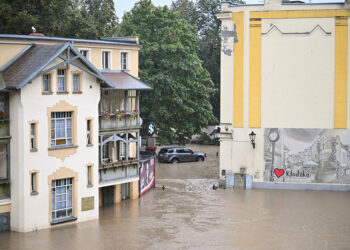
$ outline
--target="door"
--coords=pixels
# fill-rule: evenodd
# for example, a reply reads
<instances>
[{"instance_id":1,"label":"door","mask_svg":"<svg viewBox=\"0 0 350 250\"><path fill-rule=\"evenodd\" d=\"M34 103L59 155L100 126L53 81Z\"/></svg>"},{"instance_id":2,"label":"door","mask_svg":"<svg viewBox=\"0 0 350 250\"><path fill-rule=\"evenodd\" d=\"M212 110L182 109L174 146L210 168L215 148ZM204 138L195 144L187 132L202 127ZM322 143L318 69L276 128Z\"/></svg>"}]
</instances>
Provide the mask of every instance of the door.
<instances>
[{"instance_id":1,"label":"door","mask_svg":"<svg viewBox=\"0 0 350 250\"><path fill-rule=\"evenodd\" d=\"M244 174L235 174L234 177L234 187L237 188L246 188L246 175Z\"/></svg>"},{"instance_id":2,"label":"door","mask_svg":"<svg viewBox=\"0 0 350 250\"><path fill-rule=\"evenodd\" d=\"M5 231L9 231L10 229L10 213L0 213L0 232Z\"/></svg>"},{"instance_id":3,"label":"door","mask_svg":"<svg viewBox=\"0 0 350 250\"><path fill-rule=\"evenodd\" d=\"M180 157L180 161L186 162L191 161L192 153L193 152L189 149L181 149L176 151L179 153Z\"/></svg>"},{"instance_id":4,"label":"door","mask_svg":"<svg viewBox=\"0 0 350 250\"><path fill-rule=\"evenodd\" d=\"M102 202L103 206L106 206L114 204L114 198L115 186L110 186L106 187L102 187Z\"/></svg>"},{"instance_id":5,"label":"door","mask_svg":"<svg viewBox=\"0 0 350 250\"><path fill-rule=\"evenodd\" d=\"M123 183L121 189L122 187L122 200L125 200L130 198L129 191L129 183Z\"/></svg>"}]
</instances>

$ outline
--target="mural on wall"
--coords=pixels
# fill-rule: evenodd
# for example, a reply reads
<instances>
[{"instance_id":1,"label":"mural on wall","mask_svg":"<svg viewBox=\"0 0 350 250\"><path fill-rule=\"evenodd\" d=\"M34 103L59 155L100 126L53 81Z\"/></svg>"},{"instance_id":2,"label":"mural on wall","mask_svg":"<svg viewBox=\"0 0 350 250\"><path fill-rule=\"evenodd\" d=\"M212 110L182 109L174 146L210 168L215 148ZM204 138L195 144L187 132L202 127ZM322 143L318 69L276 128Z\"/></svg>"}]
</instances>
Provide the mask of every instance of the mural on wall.
<instances>
[{"instance_id":1,"label":"mural on wall","mask_svg":"<svg viewBox=\"0 0 350 250\"><path fill-rule=\"evenodd\" d=\"M155 187L155 156L153 157L141 162L140 171L140 192L142 196L147 190L148 190L153 187Z\"/></svg>"},{"instance_id":2,"label":"mural on wall","mask_svg":"<svg viewBox=\"0 0 350 250\"><path fill-rule=\"evenodd\" d=\"M350 184L350 130L322 129L284 129L270 128L265 130L264 141L264 160L265 166L264 181L304 183L327 183Z\"/></svg>"}]
</instances>

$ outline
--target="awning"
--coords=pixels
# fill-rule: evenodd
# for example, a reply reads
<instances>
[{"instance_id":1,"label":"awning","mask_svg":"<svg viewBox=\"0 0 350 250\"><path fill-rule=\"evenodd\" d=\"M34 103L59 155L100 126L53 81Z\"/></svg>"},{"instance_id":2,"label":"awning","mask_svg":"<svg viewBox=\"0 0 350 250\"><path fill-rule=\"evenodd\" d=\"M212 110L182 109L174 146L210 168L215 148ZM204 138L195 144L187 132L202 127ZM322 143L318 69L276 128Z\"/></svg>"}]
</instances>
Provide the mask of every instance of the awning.
<instances>
[{"instance_id":1,"label":"awning","mask_svg":"<svg viewBox=\"0 0 350 250\"><path fill-rule=\"evenodd\" d=\"M114 86L115 89L124 90L152 90L152 88L148 85L144 83L137 78L125 72L121 71L122 72L102 72L103 76L109 80Z\"/></svg>"}]
</instances>

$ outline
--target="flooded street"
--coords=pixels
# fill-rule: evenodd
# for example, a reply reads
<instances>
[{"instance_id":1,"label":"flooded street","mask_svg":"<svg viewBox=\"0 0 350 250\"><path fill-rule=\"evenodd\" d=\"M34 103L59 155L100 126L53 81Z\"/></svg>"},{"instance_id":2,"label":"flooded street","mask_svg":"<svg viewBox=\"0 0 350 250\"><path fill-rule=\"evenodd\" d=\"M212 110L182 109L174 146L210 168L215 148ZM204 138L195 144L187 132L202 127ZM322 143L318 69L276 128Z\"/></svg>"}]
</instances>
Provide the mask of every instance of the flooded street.
<instances>
[{"instance_id":1,"label":"flooded street","mask_svg":"<svg viewBox=\"0 0 350 250\"><path fill-rule=\"evenodd\" d=\"M216 163L215 153L213 157L204 163L168 164L158 164L157 169L157 188L148 192L140 200L124 201L120 204L100 209L100 219L73 225L63 225L49 230L27 233L0 233L0 249L160 249L350 249L350 192L344 192L268 190L212 189L212 185L217 183L217 179L201 178L219 166L214 164L210 170L207 162ZM190 170L201 170L200 178L168 178L164 178L166 174L173 173L172 177L183 176ZM161 189L164 184L165 190Z\"/></svg>"}]
</instances>

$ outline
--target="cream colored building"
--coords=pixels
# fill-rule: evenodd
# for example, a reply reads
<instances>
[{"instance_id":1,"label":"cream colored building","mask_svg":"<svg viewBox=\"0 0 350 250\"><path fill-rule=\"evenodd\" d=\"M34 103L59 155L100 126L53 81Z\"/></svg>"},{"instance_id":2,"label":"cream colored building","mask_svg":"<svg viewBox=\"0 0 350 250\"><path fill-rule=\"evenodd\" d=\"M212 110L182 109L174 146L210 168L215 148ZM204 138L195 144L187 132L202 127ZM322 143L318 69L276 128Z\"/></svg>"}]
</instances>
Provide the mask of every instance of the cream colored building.
<instances>
[{"instance_id":1,"label":"cream colored building","mask_svg":"<svg viewBox=\"0 0 350 250\"><path fill-rule=\"evenodd\" d=\"M34 34L29 36L15 35L0 35L0 191L0 230L11 230L23 232L46 228L65 222L71 223L99 218L99 206L120 201L127 198L138 199L139 130L142 123L139 114L139 95L141 90L151 88L138 80L138 52L140 47L137 38L108 38L100 40L84 40L47 37Z\"/></svg>"},{"instance_id":2,"label":"cream colored building","mask_svg":"<svg viewBox=\"0 0 350 250\"><path fill-rule=\"evenodd\" d=\"M303 184L301 188L314 188L305 184L326 185L331 189L348 188L350 173L349 164L339 163L337 148L330 144L338 134L341 141L344 162L348 153L350 120L350 113L349 40L349 23L350 11L347 3L315 4L290 3L284 4L276 0L267 0L261 5L237 5L226 2L222 3L222 12L217 15L222 23L221 76L221 138L220 173L222 178L231 173L235 174L236 183L241 182L240 178L245 174L251 176L254 186L259 187L283 188L275 184L288 183L290 188L299 188L294 183ZM301 152L307 152L318 141L323 131L328 131L328 140L314 147L314 158L301 159ZM327 147L330 153L327 159L321 159L321 154ZM254 149L252 145L249 135L253 131L256 135ZM329 146L324 146L328 142ZM287 159L297 159L292 161Z\"/></svg>"}]
</instances>

